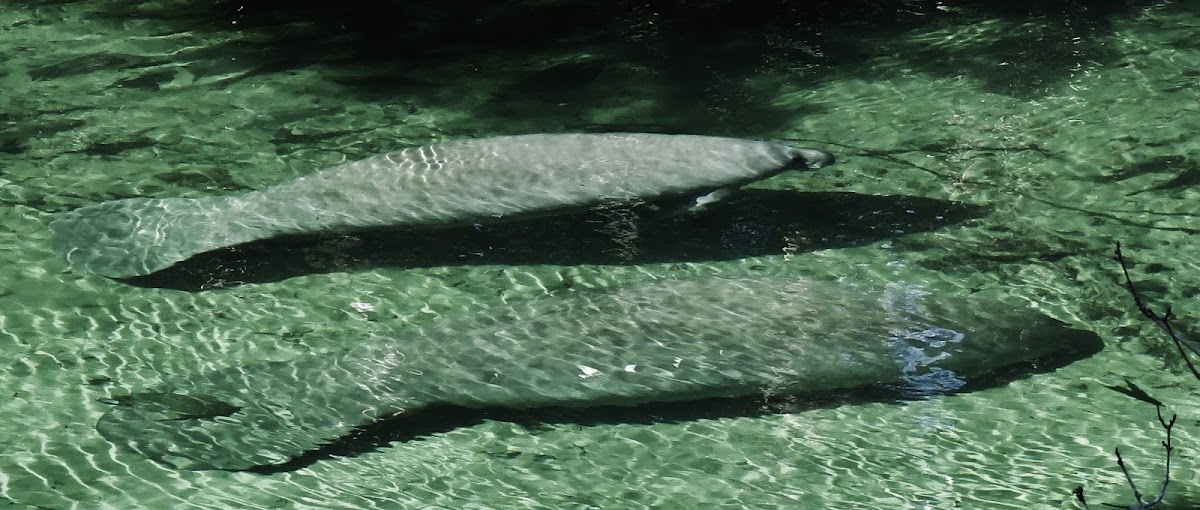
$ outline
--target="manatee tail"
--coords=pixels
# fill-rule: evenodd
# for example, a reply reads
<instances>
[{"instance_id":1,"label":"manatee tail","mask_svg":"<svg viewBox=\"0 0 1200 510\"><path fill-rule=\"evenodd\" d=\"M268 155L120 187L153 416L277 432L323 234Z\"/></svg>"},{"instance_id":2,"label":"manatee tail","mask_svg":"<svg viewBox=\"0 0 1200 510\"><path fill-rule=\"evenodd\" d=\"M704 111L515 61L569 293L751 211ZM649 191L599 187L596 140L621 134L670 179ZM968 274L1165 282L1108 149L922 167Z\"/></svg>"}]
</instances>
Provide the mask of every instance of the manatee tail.
<instances>
[{"instance_id":1,"label":"manatee tail","mask_svg":"<svg viewBox=\"0 0 1200 510\"><path fill-rule=\"evenodd\" d=\"M375 370L353 360L335 357L307 356L294 361L260 363L202 374L169 388L115 398L110 402L116 406L98 421L96 428L108 440L148 457L182 469L209 469L240 470L281 464L347 435L356 427L369 424L377 419L424 407L427 400L422 392L403 387L371 387L368 380L362 380L364 370ZM363 384L345 384L357 378ZM367 363L376 363L380 360L362 360Z\"/></svg>"},{"instance_id":2,"label":"manatee tail","mask_svg":"<svg viewBox=\"0 0 1200 510\"><path fill-rule=\"evenodd\" d=\"M55 248L73 267L110 277L119 278L150 274L200 253L239 243L249 235L237 235L238 224L225 220L233 197L212 197L200 199L172 198L161 199L135 198L102 203L73 210L50 224Z\"/></svg>"}]
</instances>

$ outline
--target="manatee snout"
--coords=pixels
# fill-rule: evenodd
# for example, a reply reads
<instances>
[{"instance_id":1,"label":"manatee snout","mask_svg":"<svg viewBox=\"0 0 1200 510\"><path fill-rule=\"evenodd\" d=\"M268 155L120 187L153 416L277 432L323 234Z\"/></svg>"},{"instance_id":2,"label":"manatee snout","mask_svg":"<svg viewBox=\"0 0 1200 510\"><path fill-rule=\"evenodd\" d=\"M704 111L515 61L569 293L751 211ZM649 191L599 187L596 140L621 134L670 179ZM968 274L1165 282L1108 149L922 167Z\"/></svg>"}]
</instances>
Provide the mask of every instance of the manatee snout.
<instances>
[{"instance_id":1,"label":"manatee snout","mask_svg":"<svg viewBox=\"0 0 1200 510\"><path fill-rule=\"evenodd\" d=\"M795 168L817 169L834 164L835 160L833 154L822 150L803 148L793 148L794 156L793 154L791 165Z\"/></svg>"}]
</instances>

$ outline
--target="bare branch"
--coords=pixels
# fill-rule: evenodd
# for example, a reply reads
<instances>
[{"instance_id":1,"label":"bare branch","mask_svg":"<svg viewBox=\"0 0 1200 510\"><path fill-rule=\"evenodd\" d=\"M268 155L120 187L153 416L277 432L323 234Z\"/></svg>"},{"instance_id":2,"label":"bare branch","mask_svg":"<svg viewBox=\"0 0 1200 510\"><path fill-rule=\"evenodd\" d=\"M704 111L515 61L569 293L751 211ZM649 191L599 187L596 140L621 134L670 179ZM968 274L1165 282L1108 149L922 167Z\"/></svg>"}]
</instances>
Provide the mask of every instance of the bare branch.
<instances>
[{"instance_id":1,"label":"bare branch","mask_svg":"<svg viewBox=\"0 0 1200 510\"><path fill-rule=\"evenodd\" d=\"M1174 317L1170 306L1167 307L1164 314L1158 315L1146 304L1137 290L1131 278L1126 261L1123 255L1119 241L1116 246L1115 254L1124 274L1126 286L1133 298L1136 306L1140 313L1152 321L1168 334L1189 370L1196 379L1200 381L1200 373L1190 356L1200 357L1200 350L1183 338L1182 334L1176 331L1171 323L1171 319Z\"/></svg>"},{"instance_id":2,"label":"bare branch","mask_svg":"<svg viewBox=\"0 0 1200 510\"><path fill-rule=\"evenodd\" d=\"M1130 505L1102 504L1108 507L1129 510L1145 510L1157 506L1164 500L1170 480L1171 459L1174 448L1172 440L1172 432L1178 415L1173 414L1169 421L1164 418L1162 412L1163 404L1130 381L1125 379L1126 386L1107 386L1112 389L1141 401L1155 405L1157 419L1166 432L1166 440L1161 443L1166 453L1165 471L1159 492L1155 498L1150 501L1143 501L1143 495L1137 487L1125 461L1118 448L1114 451L1118 464L1134 496L1135 502ZM1119 242L1117 243L1115 255L1122 268L1126 286L1133 298L1138 311L1153 322L1168 334L1193 376L1200 380L1200 374L1190 356L1200 357L1200 351L1172 327L1171 320L1173 316L1169 305L1162 315L1157 314L1145 303L1133 282ZM1084 490L1082 486L1074 489L1073 494L1086 510L1091 510L1084 495Z\"/></svg>"}]
</instances>

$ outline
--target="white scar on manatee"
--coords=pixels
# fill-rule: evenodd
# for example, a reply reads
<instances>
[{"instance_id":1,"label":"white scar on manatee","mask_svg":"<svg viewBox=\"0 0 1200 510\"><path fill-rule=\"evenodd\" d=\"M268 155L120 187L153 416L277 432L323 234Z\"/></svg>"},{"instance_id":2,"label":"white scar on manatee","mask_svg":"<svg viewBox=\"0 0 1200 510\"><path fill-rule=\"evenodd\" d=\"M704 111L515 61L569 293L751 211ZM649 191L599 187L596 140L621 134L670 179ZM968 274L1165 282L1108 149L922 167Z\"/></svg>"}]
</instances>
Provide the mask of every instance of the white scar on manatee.
<instances>
[{"instance_id":1,"label":"white scar on manatee","mask_svg":"<svg viewBox=\"0 0 1200 510\"><path fill-rule=\"evenodd\" d=\"M471 315L440 320L366 340L346 339L354 347L341 353L303 356L292 360L251 364L200 374L110 400L116 405L96 423L99 433L112 442L178 468L239 470L281 464L383 418L415 415L435 406L530 408L641 404L723 397L778 395L819 395L838 390L884 386L912 396L948 393L1003 367L1053 354L1096 352L1101 341L1094 334L1072 330L999 292L987 291L969 295L938 295L904 283L880 286L763 276L731 278L715 277L652 281L603 291L570 291L500 306Z\"/></svg>"},{"instance_id":2,"label":"white scar on manatee","mask_svg":"<svg viewBox=\"0 0 1200 510\"><path fill-rule=\"evenodd\" d=\"M833 156L824 151L765 142L708 136L631 133L599 134L534 134L455 141L405 149L330 168L269 188L240 195L199 198L130 198L75 209L50 224L56 249L76 268L116 278L150 274L207 251L280 236L385 229L411 230L453 227L480 222L509 221L569 212L605 204L638 203L694 194L706 194L694 206L696 212L727 193L723 190L766 178L788 169L818 168L833 162Z\"/></svg>"}]
</instances>

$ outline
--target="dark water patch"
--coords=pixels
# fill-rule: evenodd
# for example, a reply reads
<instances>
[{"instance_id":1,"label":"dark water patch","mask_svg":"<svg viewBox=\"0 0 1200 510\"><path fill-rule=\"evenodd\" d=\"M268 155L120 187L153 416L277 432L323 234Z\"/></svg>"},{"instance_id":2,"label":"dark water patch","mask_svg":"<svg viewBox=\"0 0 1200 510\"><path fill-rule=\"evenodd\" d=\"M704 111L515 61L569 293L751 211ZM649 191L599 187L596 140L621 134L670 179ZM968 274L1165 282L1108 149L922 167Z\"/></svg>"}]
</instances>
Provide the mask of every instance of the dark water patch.
<instances>
[{"instance_id":1,"label":"dark water patch","mask_svg":"<svg viewBox=\"0 0 1200 510\"><path fill-rule=\"evenodd\" d=\"M158 90L164 85L174 81L177 75L177 70L173 69L154 69L130 77L117 80L113 83L116 87L136 89L152 90Z\"/></svg>"},{"instance_id":2,"label":"dark water patch","mask_svg":"<svg viewBox=\"0 0 1200 510\"><path fill-rule=\"evenodd\" d=\"M21 154L28 150L30 139L50 138L60 133L76 129L85 125L85 121L61 116L68 112L42 112L30 118L25 118L18 122L0 122L0 150L6 153Z\"/></svg>"},{"instance_id":3,"label":"dark water patch","mask_svg":"<svg viewBox=\"0 0 1200 510\"><path fill-rule=\"evenodd\" d=\"M1095 180L1099 182L1110 182L1126 180L1152 174L1169 174L1174 173L1187 164L1189 160L1183 156L1174 155L1155 157L1132 163Z\"/></svg>"},{"instance_id":4,"label":"dark water patch","mask_svg":"<svg viewBox=\"0 0 1200 510\"><path fill-rule=\"evenodd\" d=\"M1094 179L1095 182L1106 183L1118 182L1145 176L1162 175L1158 183L1126 194L1131 196L1149 192L1168 191L1182 191L1190 189L1200 184L1200 163L1188 156L1182 155L1171 155L1154 157L1134 162Z\"/></svg>"},{"instance_id":5,"label":"dark water patch","mask_svg":"<svg viewBox=\"0 0 1200 510\"><path fill-rule=\"evenodd\" d=\"M1037 2L966 7L962 14L944 22L948 26L984 25L999 16L1004 28L994 27L987 31L945 42L897 39L896 44L897 55L915 69L946 78L967 77L981 84L982 88L990 92L1025 99L1039 97L1057 88L1078 70L1093 65L1119 61L1124 56L1114 51L1104 38L1113 32L1109 20L1114 11L1130 8L1125 2L1091 5L1085 5L1072 1Z\"/></svg>"},{"instance_id":6,"label":"dark water patch","mask_svg":"<svg viewBox=\"0 0 1200 510\"><path fill-rule=\"evenodd\" d=\"M140 149L154 147L158 145L158 141L145 137L101 142L94 142L79 150L69 151L70 152L82 153L94 156L117 156L125 152Z\"/></svg>"},{"instance_id":7,"label":"dark water patch","mask_svg":"<svg viewBox=\"0 0 1200 510\"><path fill-rule=\"evenodd\" d=\"M173 55L197 77L220 76L224 83L321 64L326 78L366 101L393 100L423 107L471 109L470 116L492 132L518 132L558 127L564 118L587 119L624 108L635 97L638 105L617 122L664 124L681 131L731 135L785 130L800 116L821 112L818 108L762 102L762 87L783 78L793 87L806 88L849 76L880 75L871 62L878 57L899 57L914 69L949 78L968 76L990 91L1027 99L1055 88L1082 65L1102 65L1118 58L1101 39L1113 31L1108 19L1148 3L1140 1L1079 2L1070 0L1007 3L880 0L821 1L713 0L707 1L657 0L598 2L544 0L504 3L473 0L450 7L431 1L376 3L280 2L172 2L134 5L126 2L93 2L95 16L159 21L163 33L221 34L220 41ZM126 69L156 64L142 57L103 54L83 56L32 71L36 79L104 69ZM935 28L967 29L990 21L1004 24L982 35L942 44L906 36ZM132 86L151 88L170 78L157 68L127 79ZM464 94L486 99L464 105Z\"/></svg>"},{"instance_id":8,"label":"dark water patch","mask_svg":"<svg viewBox=\"0 0 1200 510\"><path fill-rule=\"evenodd\" d=\"M142 185L141 189L143 193L153 195L158 193L181 188L216 193L229 193L249 191L253 189L241 183L226 169L219 167L204 167L202 168L191 168L156 174L155 181L162 184L147 183Z\"/></svg>"},{"instance_id":9,"label":"dark water patch","mask_svg":"<svg viewBox=\"0 0 1200 510\"><path fill-rule=\"evenodd\" d=\"M13 154L20 154L25 150L20 140L13 137L5 136L5 133L0 132L0 153ZM0 169L0 175L5 172L1 169Z\"/></svg>"},{"instance_id":10,"label":"dark water patch","mask_svg":"<svg viewBox=\"0 0 1200 510\"><path fill-rule=\"evenodd\" d=\"M123 55L107 54L95 54L76 57L63 61L34 68L28 70L29 77L35 81L55 79L79 75L101 70L112 70L126 68L129 64L129 58Z\"/></svg>"}]
</instances>

